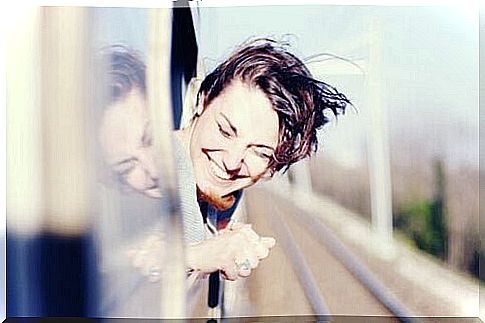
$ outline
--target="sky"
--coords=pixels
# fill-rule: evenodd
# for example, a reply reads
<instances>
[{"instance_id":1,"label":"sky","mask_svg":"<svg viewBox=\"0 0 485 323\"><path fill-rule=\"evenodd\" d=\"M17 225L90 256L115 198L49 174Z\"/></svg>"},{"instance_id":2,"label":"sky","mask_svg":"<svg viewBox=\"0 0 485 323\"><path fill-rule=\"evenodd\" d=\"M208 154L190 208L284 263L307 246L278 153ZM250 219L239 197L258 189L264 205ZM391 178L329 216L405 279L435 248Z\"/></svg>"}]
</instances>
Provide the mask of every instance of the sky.
<instances>
[{"instance_id":1,"label":"sky","mask_svg":"<svg viewBox=\"0 0 485 323\"><path fill-rule=\"evenodd\" d=\"M293 5L287 6L200 7L198 30L200 52L209 71L220 62L239 44L253 37L268 37L289 40L295 54L302 58L317 54L328 53L349 59L363 67L364 73L348 64L336 60L319 64L309 64L314 75L335 85L351 99L357 111L352 110L321 135L327 156L349 166L354 166L365 162L366 141L369 137L368 115L376 104L369 92L379 97L378 110L382 112L385 128L388 134L391 154L395 155L423 153L444 158L451 164L478 166L478 14L464 7L436 6L384 6ZM126 42L144 52L146 44L142 35L146 32L146 12L139 9L97 9L101 34L99 42ZM371 92L366 83L369 76L378 82Z\"/></svg>"},{"instance_id":2,"label":"sky","mask_svg":"<svg viewBox=\"0 0 485 323\"><path fill-rule=\"evenodd\" d=\"M325 70L319 71L319 75L337 84L356 104L358 115L352 113L342 118L337 127L332 127L325 151L339 161L351 165L364 161L365 139L369 130L362 125L370 108L367 101L365 80L369 73L375 73L379 83L382 108L387 121L391 150L398 152L404 138L410 139L410 154L425 150L431 155L443 156L452 163L478 165L478 14L462 8L452 7L328 6L277 6L205 8L201 12L201 47L203 56L220 61L220 57L227 53L239 43L253 36L273 36L277 38L289 33L297 54L303 57L321 53L329 53L353 60L364 66L366 77L356 70L354 75L326 75ZM372 49L368 44L369 35L374 31L378 49ZM378 55L373 66L368 65L372 55Z\"/></svg>"}]
</instances>

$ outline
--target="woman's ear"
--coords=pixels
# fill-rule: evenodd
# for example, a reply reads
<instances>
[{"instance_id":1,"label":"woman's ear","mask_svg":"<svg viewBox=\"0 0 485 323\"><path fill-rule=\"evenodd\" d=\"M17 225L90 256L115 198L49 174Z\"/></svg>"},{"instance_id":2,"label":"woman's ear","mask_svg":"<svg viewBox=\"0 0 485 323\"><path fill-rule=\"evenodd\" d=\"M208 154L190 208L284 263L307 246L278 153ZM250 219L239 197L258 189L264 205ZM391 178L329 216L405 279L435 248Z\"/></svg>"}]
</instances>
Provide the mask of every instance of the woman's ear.
<instances>
[{"instance_id":1,"label":"woman's ear","mask_svg":"<svg viewBox=\"0 0 485 323\"><path fill-rule=\"evenodd\" d=\"M185 96L184 101L182 114L180 128L185 128L189 126L195 116L196 117L198 114L197 110L198 92L200 87L201 81L195 78L192 78L188 85Z\"/></svg>"},{"instance_id":2,"label":"woman's ear","mask_svg":"<svg viewBox=\"0 0 485 323\"><path fill-rule=\"evenodd\" d=\"M194 116L197 117L201 115L204 109L204 96L202 95L200 95L197 100L197 103L195 107Z\"/></svg>"}]
</instances>

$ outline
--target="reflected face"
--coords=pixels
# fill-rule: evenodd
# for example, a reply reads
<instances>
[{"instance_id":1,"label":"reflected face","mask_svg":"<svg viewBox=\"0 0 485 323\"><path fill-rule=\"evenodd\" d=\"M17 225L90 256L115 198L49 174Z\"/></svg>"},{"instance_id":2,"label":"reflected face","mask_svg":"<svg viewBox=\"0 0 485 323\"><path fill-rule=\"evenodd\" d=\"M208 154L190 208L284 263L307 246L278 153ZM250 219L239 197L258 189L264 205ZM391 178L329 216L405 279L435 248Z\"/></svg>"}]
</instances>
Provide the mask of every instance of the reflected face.
<instances>
[{"instance_id":1,"label":"reflected face","mask_svg":"<svg viewBox=\"0 0 485 323\"><path fill-rule=\"evenodd\" d=\"M105 159L112 169L119 177L121 181L127 184L132 188L151 197L160 198L160 191L157 185L158 172L155 166L151 135L150 126L148 115L146 108L146 101L142 93L137 89L132 89L125 97L107 107L104 113L99 133L99 137Z\"/></svg>"},{"instance_id":2,"label":"reflected face","mask_svg":"<svg viewBox=\"0 0 485 323\"><path fill-rule=\"evenodd\" d=\"M268 163L278 144L279 124L278 117L269 100L261 90L247 85L238 80L234 80L230 85L207 106L199 117L195 119L190 140L190 152L195 174L197 186L206 194L221 197L240 189L250 186L263 177L269 176Z\"/></svg>"}]
</instances>

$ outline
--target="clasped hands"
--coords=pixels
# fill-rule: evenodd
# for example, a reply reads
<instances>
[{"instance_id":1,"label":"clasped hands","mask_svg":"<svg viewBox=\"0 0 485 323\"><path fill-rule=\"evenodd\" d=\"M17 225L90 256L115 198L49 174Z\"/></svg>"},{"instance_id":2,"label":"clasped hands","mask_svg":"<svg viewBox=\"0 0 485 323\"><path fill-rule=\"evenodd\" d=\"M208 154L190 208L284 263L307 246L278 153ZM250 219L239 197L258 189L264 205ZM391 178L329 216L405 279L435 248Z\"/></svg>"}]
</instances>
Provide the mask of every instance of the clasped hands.
<instances>
[{"instance_id":1,"label":"clasped hands","mask_svg":"<svg viewBox=\"0 0 485 323\"><path fill-rule=\"evenodd\" d=\"M190 244L186 246L186 264L189 270L207 274L220 270L224 278L231 280L235 280L241 277L247 277L258 266L260 261L268 256L270 250L275 244L275 239L271 237L260 237L252 228L251 224L235 223L231 223L227 228L222 230L215 236L195 244ZM128 255L131 259L134 266L140 269L141 273L147 276L153 281L158 280L163 266L162 262L163 240L159 237L149 236L143 243L140 248L130 250Z\"/></svg>"},{"instance_id":2,"label":"clasped hands","mask_svg":"<svg viewBox=\"0 0 485 323\"><path fill-rule=\"evenodd\" d=\"M224 230L220 230L218 235L210 239L205 240L197 244L187 247L187 263L188 267L203 273L209 273L220 270L225 278L229 280L235 280L239 277L246 277L250 275L252 270L258 266L260 261L268 256L270 250L275 244L275 239L271 237L260 237L252 228L250 224L234 223Z\"/></svg>"}]
</instances>

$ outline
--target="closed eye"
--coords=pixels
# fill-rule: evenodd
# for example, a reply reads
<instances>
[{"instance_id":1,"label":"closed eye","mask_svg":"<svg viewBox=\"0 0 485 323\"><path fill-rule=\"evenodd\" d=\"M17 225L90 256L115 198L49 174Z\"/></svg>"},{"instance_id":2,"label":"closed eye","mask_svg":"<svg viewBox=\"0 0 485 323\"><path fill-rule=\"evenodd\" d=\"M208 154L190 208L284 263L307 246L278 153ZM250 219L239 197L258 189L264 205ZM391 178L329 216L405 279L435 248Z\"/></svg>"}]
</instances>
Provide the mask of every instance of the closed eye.
<instances>
[{"instance_id":1,"label":"closed eye","mask_svg":"<svg viewBox=\"0 0 485 323\"><path fill-rule=\"evenodd\" d=\"M136 157L132 157L127 159L126 159L119 162L114 165L113 164L113 169L121 175L125 175L129 173L136 165L138 163L138 159Z\"/></svg>"},{"instance_id":2,"label":"closed eye","mask_svg":"<svg viewBox=\"0 0 485 323\"><path fill-rule=\"evenodd\" d=\"M219 131L223 136L227 138L231 138L232 137L231 133L223 128L221 124L218 123L218 127Z\"/></svg>"},{"instance_id":3,"label":"closed eye","mask_svg":"<svg viewBox=\"0 0 485 323\"><path fill-rule=\"evenodd\" d=\"M256 146L253 150L256 155L257 156L264 159L270 159L272 157L273 153L266 149L262 149L257 147Z\"/></svg>"},{"instance_id":4,"label":"closed eye","mask_svg":"<svg viewBox=\"0 0 485 323\"><path fill-rule=\"evenodd\" d=\"M258 153L258 156L268 159L271 158L272 155L267 154L263 153Z\"/></svg>"}]
</instances>

